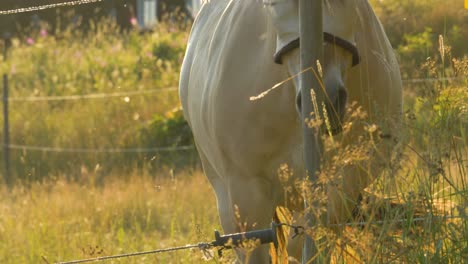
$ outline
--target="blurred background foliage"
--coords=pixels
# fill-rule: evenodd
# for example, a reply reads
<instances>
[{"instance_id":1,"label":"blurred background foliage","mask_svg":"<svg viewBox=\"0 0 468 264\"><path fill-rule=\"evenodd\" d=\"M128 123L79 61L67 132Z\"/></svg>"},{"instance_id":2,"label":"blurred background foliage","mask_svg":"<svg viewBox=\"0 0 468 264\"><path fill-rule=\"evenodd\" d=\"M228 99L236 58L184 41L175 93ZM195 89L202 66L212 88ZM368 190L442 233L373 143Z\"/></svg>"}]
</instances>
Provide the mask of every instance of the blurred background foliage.
<instances>
[{"instance_id":1,"label":"blurred background foliage","mask_svg":"<svg viewBox=\"0 0 468 264\"><path fill-rule=\"evenodd\" d=\"M420 66L429 57L434 57L438 52L438 36L442 35L451 48L452 55L459 58L468 55L468 10L464 8L464 1L460 0L370 0L370 1L382 23L393 47L397 50L399 56L404 78L411 78L426 77L420 75Z\"/></svg>"},{"instance_id":2,"label":"blurred background foliage","mask_svg":"<svg viewBox=\"0 0 468 264\"><path fill-rule=\"evenodd\" d=\"M188 36L187 24L165 19L152 31L141 32L135 25L132 30L122 31L113 19L104 17L98 22L90 22L86 31L72 26L51 34L45 24L39 28L24 28L21 34L12 38L7 59L2 59L0 71L7 74L9 79L10 101L9 113L10 121L11 144L39 147L44 150L11 149L11 165L14 178L29 181L65 176L70 179L77 179L91 173L99 179L117 170L121 176L126 172L141 169L153 172L164 168L197 167L198 159L194 149L184 149L180 151L167 151L167 148L193 145L191 134L180 111L177 89L180 69ZM102 98L44 101L39 98L54 96L81 96L91 94L111 94Z\"/></svg>"},{"instance_id":3,"label":"blurred background foliage","mask_svg":"<svg viewBox=\"0 0 468 264\"><path fill-rule=\"evenodd\" d=\"M181 113L177 91L179 72L192 19L187 15L182 2L166 1L168 11L160 13L160 23L151 30L142 31L133 22L133 2L117 0L71 8L63 8L11 16L0 16L1 21L10 20L11 24L0 22L0 29L3 33L9 30L13 32L7 59L2 58L0 72L8 74L11 98L76 95L139 92L144 94L95 99L60 101L29 101L13 100L10 104L11 144L81 150L97 150L66 152L29 150L20 148L11 150L11 166L15 178L29 181L65 175L71 179L81 178L84 174L94 173L98 179L114 171L148 170L152 171L168 168L199 167L198 158L194 149L173 152L169 151L129 152L105 152L110 149L139 149L193 146L191 133ZM463 0L370 0L382 22L399 58L404 79L413 78L462 76L466 75L468 47L468 10L463 9ZM443 36L446 55L440 56L439 34ZM116 16L109 13L111 7L126 15ZM11 1L13 6L19 7L29 1ZM7 8L7 2L0 4L3 10ZM0 42L0 49L4 48L6 42ZM463 94L463 87L458 90Z\"/></svg>"},{"instance_id":4,"label":"blurred background foliage","mask_svg":"<svg viewBox=\"0 0 468 264\"><path fill-rule=\"evenodd\" d=\"M77 27L81 30L88 30L91 23L96 23L104 17L112 16L120 27L125 30L131 29L133 26L132 18L136 18L136 12L137 0L102 0L101 2L89 3L82 5L66 6L48 9L36 12L19 13L6 16L0 16L0 32L4 33L7 32L18 35L23 35L24 29L29 27L38 28L45 22L50 32L57 33L71 27L69 26ZM182 14L186 17L190 17L190 13L185 4L186 0L157 0L157 17L160 20L169 15L174 17ZM0 4L0 9L5 10L60 3L76 1L77 0L37 0L33 1L25 0L2 0Z\"/></svg>"}]
</instances>

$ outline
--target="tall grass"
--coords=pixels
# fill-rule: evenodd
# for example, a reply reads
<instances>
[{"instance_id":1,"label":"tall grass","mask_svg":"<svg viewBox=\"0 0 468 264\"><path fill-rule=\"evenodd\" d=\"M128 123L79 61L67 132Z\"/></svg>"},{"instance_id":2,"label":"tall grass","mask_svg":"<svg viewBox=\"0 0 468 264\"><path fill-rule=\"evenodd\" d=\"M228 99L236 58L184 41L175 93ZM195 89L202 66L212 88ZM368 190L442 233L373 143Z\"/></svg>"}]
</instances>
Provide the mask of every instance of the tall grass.
<instances>
[{"instance_id":1,"label":"tall grass","mask_svg":"<svg viewBox=\"0 0 468 264\"><path fill-rule=\"evenodd\" d=\"M357 216L338 236L326 229L316 228L310 231L316 239L321 236L328 238L328 246L335 248L333 259L338 263L463 263L468 258L467 245L468 229L466 224L467 210L467 165L468 149L467 145L468 119L466 104L468 100L468 58L458 59L451 57L450 48L441 36L439 43L440 57L429 58L421 68L421 72L430 78L449 77L458 77L457 81L451 82L441 81L426 83L420 85L410 84L405 88L405 115L400 137L394 143L399 146L394 156L384 156L383 172L376 181L368 188L358 208ZM322 184L333 184L334 179L329 175L336 175L343 161L359 164L371 159L377 152L371 151L378 142L378 128L370 127L359 142L346 149L335 150L336 142L328 138L329 150L335 151L332 156L333 164L322 169ZM313 199L326 208L323 202L326 198L319 190L314 193ZM358 115L359 111L355 110L352 115Z\"/></svg>"},{"instance_id":2,"label":"tall grass","mask_svg":"<svg viewBox=\"0 0 468 264\"><path fill-rule=\"evenodd\" d=\"M200 241L214 241L213 229L218 228L214 197L204 176L200 172L192 173L186 172L182 174L167 175L161 173L156 177L145 174L133 173L125 180L117 176L107 180L105 187L96 187L91 176L81 183L72 183L64 179L45 183L35 183L27 188L19 186L10 191L1 190L0 223L0 263L53 263L61 261L150 250L196 243ZM126 258L116 263L198 263L203 255L197 251L180 251L169 253Z\"/></svg>"},{"instance_id":3,"label":"tall grass","mask_svg":"<svg viewBox=\"0 0 468 264\"><path fill-rule=\"evenodd\" d=\"M158 90L162 92L140 95L66 101L12 101L9 108L11 144L71 149L103 149L164 147L191 144L189 139L172 138L173 131L160 131L151 124L160 122L160 117L166 118L170 115L177 120L183 120L181 114L176 111L179 104L177 90L166 91L165 88L174 88L178 86L179 71L187 39L187 32L162 23L154 32L141 34L137 31L122 32L109 20L94 25L87 33L70 30L51 36L43 31L31 34L30 40L13 39L13 44L8 53L8 59L1 65L0 70L8 75L10 85L9 89L11 98L119 93ZM141 168L149 168L160 167L168 162L173 166L179 166L183 162L187 163L187 158L196 161L196 157L193 151L174 154L170 152L156 153L77 153L21 150L11 150L11 165L14 178L28 181L41 179L64 174L72 178L80 177L81 171L99 169L103 176L114 170L123 170L137 166ZM162 138L154 138L158 134L163 133ZM191 133L185 131L189 138Z\"/></svg>"}]
</instances>

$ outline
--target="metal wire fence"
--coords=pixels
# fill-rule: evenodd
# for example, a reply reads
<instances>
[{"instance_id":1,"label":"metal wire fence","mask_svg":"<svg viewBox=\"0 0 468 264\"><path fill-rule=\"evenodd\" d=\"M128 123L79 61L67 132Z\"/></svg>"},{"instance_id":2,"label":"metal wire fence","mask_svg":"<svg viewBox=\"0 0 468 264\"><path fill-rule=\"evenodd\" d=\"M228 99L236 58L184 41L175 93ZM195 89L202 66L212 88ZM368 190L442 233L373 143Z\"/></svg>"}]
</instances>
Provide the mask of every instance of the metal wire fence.
<instances>
[{"instance_id":1,"label":"metal wire fence","mask_svg":"<svg viewBox=\"0 0 468 264\"><path fill-rule=\"evenodd\" d=\"M38 11L49 9L57 8L67 6L74 6L87 4L101 2L104 0L78 0L76 1L69 1L43 5L33 6L28 7L20 8L5 10L0 10L0 15L6 15L24 13Z\"/></svg>"},{"instance_id":2,"label":"metal wire fence","mask_svg":"<svg viewBox=\"0 0 468 264\"><path fill-rule=\"evenodd\" d=\"M45 146L36 146L10 143L8 142L3 142L3 146L10 149L17 150L51 152L78 153L144 153L184 151L191 149L195 149L193 145L187 146L148 148L69 148ZM49 96L37 96L15 97L8 97L3 101L14 102L40 102L63 101L88 100L96 99L121 98L125 98L133 96L158 94L177 91L177 87L169 87L165 88L153 89L137 91L132 91L109 93L101 93L77 95ZM443 82L462 80L464 79L460 77L454 77L452 78L427 78L409 79L403 80L404 84Z\"/></svg>"},{"instance_id":3,"label":"metal wire fence","mask_svg":"<svg viewBox=\"0 0 468 264\"><path fill-rule=\"evenodd\" d=\"M63 101L88 100L95 99L124 98L128 98L132 96L142 96L177 91L177 87L171 87L138 91L132 91L109 93L101 93L78 95L50 96L38 96L16 97L8 97L8 93L6 92L8 84L6 82L4 89L4 95L6 95L3 101L6 106L4 109L4 119L8 121L8 117L9 112L8 107L8 102L23 102L27 103L40 102ZM151 153L164 152L185 151L194 149L194 145L171 147L139 148L70 148L46 146L37 146L11 143L4 140L3 145L4 149L31 151L53 152L74 153ZM4 131L9 130L9 124L4 123Z\"/></svg>"},{"instance_id":4,"label":"metal wire fence","mask_svg":"<svg viewBox=\"0 0 468 264\"><path fill-rule=\"evenodd\" d=\"M153 89L138 91L133 91L110 93L99 93L93 94L75 95L53 96L39 96L17 97L13 97L7 98L11 102L33 102L56 101L71 101L76 100L99 99L103 99L115 97L127 97L140 95L144 95L157 94L165 92L176 91L178 87L169 87L167 88Z\"/></svg>"},{"instance_id":5,"label":"metal wire fence","mask_svg":"<svg viewBox=\"0 0 468 264\"><path fill-rule=\"evenodd\" d=\"M57 147L37 146L23 145L13 144L9 144L7 148L12 149L27 151L57 152L70 153L155 153L166 152L183 151L192 150L195 148L193 145L183 146L167 147L145 148L65 148Z\"/></svg>"}]
</instances>

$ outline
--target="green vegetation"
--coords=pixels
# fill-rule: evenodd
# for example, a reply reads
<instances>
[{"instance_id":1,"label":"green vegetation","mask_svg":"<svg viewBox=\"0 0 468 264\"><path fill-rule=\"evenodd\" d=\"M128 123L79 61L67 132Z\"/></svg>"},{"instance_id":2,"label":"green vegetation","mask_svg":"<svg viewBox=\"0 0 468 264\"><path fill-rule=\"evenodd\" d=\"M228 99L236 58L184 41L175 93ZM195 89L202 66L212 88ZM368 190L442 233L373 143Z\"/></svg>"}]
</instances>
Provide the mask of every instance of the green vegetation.
<instances>
[{"instance_id":1,"label":"green vegetation","mask_svg":"<svg viewBox=\"0 0 468 264\"><path fill-rule=\"evenodd\" d=\"M76 152L64 152L15 149L11 150L11 164L14 178L28 181L65 175L69 178L79 178L82 171L97 170L103 175L116 171L130 171L135 167L151 169L165 165L180 166L198 161L194 149L180 152L107 153L107 149L123 149L169 147L192 145L190 130L181 127L183 118L180 112L177 89L179 73L188 33L178 28L162 26L153 34L140 34L136 31L120 34L118 29L112 23L104 22L94 26L95 30L87 34L74 31L66 31L56 37L36 34L33 45L15 38L9 51L7 61L1 65L2 72L8 73L10 96L13 100L10 104L11 144L71 149ZM124 94L120 96L90 99L45 101L21 101L14 98L53 96L74 96L94 94L116 94ZM96 149L104 152L88 153L85 149ZM125 96L126 92L143 94Z\"/></svg>"},{"instance_id":2,"label":"green vegetation","mask_svg":"<svg viewBox=\"0 0 468 264\"><path fill-rule=\"evenodd\" d=\"M464 25L468 24L468 12L463 6L463 1L455 0L370 0L383 24L390 41L398 52L404 78L422 78L427 77L419 69L419 65L425 62L426 58L435 56L438 52L438 40L439 34L443 36L446 42L450 43L453 56L458 58L468 55L468 28Z\"/></svg>"},{"instance_id":3,"label":"green vegetation","mask_svg":"<svg viewBox=\"0 0 468 264\"><path fill-rule=\"evenodd\" d=\"M28 32L30 39L14 39L6 61L0 64L0 72L8 74L10 85L11 144L58 148L41 150L11 149L12 174L17 180L10 190L3 186L0 190L0 263L40 263L156 249L213 240L213 229L219 228L214 198L206 180L201 174L195 149L173 152L143 152L139 153L81 152L84 148L100 150L172 147L193 145L191 134L181 114L177 91L169 88L177 87L179 71L188 35L188 29L164 22L152 33L140 34L134 30L123 34L110 22L95 24L88 33L67 30L55 36L49 36L40 32ZM460 8L462 1L449 0L411 1L374 0L373 3L400 58L403 77L457 77L457 80L405 84L405 118L400 152L387 164L382 176L369 191L369 198L362 206L359 221L383 220L381 224L369 224L359 227L346 227L341 237L331 236L329 240L335 248L334 263L461 263L468 258L467 246L468 229L466 223L467 186L468 72L466 18L467 11ZM202 263L204 255L197 251L182 251L174 253L144 256L110 263ZM39 101L42 96L79 96L88 94L117 94L112 97L87 99ZM461 218L443 220L434 216L444 214ZM78 152L57 152L60 148L74 149ZM410 221L419 217L426 219L418 222ZM18 100L33 97L34 101ZM212 262L224 262L215 258Z\"/></svg>"}]
</instances>

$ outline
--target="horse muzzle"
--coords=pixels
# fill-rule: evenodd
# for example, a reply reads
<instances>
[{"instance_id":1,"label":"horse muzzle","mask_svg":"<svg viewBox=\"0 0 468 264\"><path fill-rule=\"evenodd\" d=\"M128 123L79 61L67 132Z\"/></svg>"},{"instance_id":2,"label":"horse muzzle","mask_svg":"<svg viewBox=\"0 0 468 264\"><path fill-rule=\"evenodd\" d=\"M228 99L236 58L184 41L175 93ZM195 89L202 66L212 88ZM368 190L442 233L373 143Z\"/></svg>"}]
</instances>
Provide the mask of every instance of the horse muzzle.
<instances>
[{"instance_id":1,"label":"horse muzzle","mask_svg":"<svg viewBox=\"0 0 468 264\"><path fill-rule=\"evenodd\" d=\"M341 85L326 94L324 103L317 102L319 110L319 117L325 121L321 128L323 133L327 134L336 135L340 133L343 129L342 122L344 119L346 111L347 99L348 98L346 89ZM302 110L302 98L301 93L298 93L296 97L296 105L298 113L300 114Z\"/></svg>"}]
</instances>

